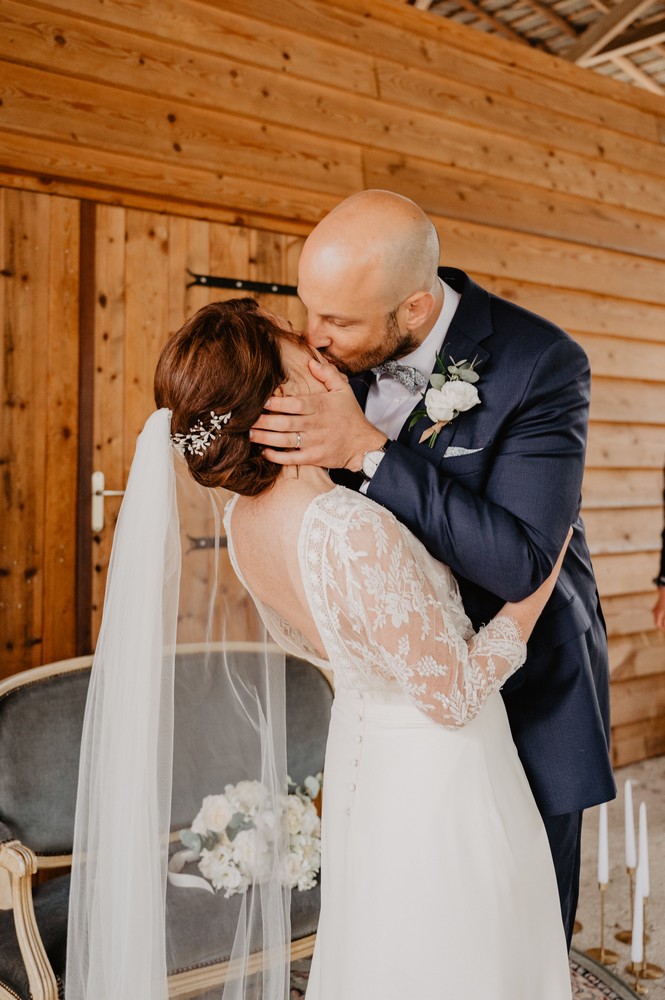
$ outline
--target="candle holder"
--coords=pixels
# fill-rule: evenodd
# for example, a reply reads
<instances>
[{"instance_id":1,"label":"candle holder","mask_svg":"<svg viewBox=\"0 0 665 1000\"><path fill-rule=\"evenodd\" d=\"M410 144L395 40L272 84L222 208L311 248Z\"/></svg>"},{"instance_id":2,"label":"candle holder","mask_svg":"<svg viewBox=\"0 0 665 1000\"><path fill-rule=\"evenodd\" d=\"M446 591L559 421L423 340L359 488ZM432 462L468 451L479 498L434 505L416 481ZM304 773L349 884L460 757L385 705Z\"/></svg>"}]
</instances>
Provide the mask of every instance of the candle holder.
<instances>
[{"instance_id":1,"label":"candle holder","mask_svg":"<svg viewBox=\"0 0 665 1000\"><path fill-rule=\"evenodd\" d=\"M635 867L626 867L629 882L630 918L630 928L625 930L619 930L615 935L615 939L622 943L630 945L632 942L632 930L634 903L635 877L636 870ZM650 939L648 935L644 935L647 943Z\"/></svg>"},{"instance_id":2,"label":"candle holder","mask_svg":"<svg viewBox=\"0 0 665 1000\"><path fill-rule=\"evenodd\" d=\"M626 968L627 971L636 977L636 983L640 980L656 980L665 976L665 971L658 965L648 962L647 955L646 945L649 940L649 937L646 932L647 920L647 905L648 897L643 897L643 958L642 962L635 963L631 962ZM642 988L635 991L641 994L646 993L646 987L642 986Z\"/></svg>"},{"instance_id":3,"label":"candle holder","mask_svg":"<svg viewBox=\"0 0 665 1000\"><path fill-rule=\"evenodd\" d=\"M604 965L610 965L614 964L618 961L619 957L617 953L611 949L605 947L605 895L608 885L607 883L599 883L600 903L600 947L588 949L587 953L590 957Z\"/></svg>"},{"instance_id":4,"label":"candle holder","mask_svg":"<svg viewBox=\"0 0 665 1000\"><path fill-rule=\"evenodd\" d=\"M647 961L647 953L646 944L649 939L646 932L647 922L647 909L648 897L644 897L643 902L643 925L644 929L643 940L643 958L642 967L640 973L640 978L648 980L656 980L662 978L665 974L665 970L658 965Z\"/></svg>"}]
</instances>

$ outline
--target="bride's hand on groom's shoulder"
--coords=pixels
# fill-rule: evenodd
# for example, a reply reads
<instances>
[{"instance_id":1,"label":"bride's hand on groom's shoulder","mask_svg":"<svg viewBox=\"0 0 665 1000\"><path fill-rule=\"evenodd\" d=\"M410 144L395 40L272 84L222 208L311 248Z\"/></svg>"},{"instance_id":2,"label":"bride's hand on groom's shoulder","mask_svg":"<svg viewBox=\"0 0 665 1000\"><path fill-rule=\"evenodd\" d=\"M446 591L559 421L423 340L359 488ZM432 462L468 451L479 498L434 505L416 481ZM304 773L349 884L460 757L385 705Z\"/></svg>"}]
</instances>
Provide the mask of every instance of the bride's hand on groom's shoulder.
<instances>
[{"instance_id":1,"label":"bride's hand on groom's shoulder","mask_svg":"<svg viewBox=\"0 0 665 1000\"><path fill-rule=\"evenodd\" d=\"M360 471L364 452L380 448L386 439L385 435L368 421L358 403L346 377L331 364L312 359L309 363L310 372L322 385L326 391L306 393L302 395L273 396L267 401L265 410L250 432L251 439L254 443L265 446L264 454L267 459L281 465L308 465L326 468L346 468L352 471Z\"/></svg>"}]
</instances>

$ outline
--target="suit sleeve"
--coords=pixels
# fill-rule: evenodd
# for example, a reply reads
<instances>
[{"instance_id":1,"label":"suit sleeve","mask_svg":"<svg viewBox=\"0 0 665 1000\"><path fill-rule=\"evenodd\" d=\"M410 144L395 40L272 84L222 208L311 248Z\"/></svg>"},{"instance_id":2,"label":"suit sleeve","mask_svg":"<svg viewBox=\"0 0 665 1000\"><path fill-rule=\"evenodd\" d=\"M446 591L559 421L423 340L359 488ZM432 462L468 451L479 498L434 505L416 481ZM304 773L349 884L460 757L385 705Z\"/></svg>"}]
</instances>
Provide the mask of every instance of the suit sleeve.
<instances>
[{"instance_id":1,"label":"suit sleeve","mask_svg":"<svg viewBox=\"0 0 665 1000\"><path fill-rule=\"evenodd\" d=\"M573 340L560 338L553 343L536 360L522 397L495 443L483 495L474 494L445 472L445 464L438 466L416 451L397 442L392 445L368 487L368 495L392 511L402 523L411 529L435 557L448 564L454 572L507 601L519 601L533 592L549 576L570 526L578 516L585 456L591 373L585 353Z\"/></svg>"}]
</instances>

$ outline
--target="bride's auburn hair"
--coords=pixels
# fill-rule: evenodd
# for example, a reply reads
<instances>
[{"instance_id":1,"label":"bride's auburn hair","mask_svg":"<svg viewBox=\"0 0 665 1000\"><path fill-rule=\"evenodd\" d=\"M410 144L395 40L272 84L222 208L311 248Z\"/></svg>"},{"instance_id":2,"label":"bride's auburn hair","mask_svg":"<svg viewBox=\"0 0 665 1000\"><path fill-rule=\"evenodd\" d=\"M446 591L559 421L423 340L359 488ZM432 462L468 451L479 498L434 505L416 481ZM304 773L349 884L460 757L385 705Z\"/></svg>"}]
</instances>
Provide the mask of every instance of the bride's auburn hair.
<instances>
[{"instance_id":1,"label":"bride's auburn hair","mask_svg":"<svg viewBox=\"0 0 665 1000\"><path fill-rule=\"evenodd\" d=\"M257 301L248 297L205 305L179 329L165 345L157 364L154 387L156 406L171 409L171 435L187 434L199 421L208 429L212 410L220 416L231 411L230 420L215 432L215 439L200 454L185 452L185 458L193 478L206 487L222 487L246 496L257 496L273 485L283 467L265 459L262 446L250 442L249 431L263 411L265 402L289 378L280 353L280 342L286 339L305 345L304 338L278 326L266 315L260 312Z\"/></svg>"}]
</instances>

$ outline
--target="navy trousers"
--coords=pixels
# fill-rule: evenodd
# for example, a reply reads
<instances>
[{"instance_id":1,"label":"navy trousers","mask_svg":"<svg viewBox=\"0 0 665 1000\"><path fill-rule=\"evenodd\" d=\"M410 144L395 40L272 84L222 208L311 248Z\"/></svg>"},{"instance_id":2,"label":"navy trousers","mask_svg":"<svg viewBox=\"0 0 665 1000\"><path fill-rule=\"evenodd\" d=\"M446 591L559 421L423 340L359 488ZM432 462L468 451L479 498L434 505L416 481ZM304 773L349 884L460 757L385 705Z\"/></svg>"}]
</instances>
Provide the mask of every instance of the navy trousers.
<instances>
[{"instance_id":1,"label":"navy trousers","mask_svg":"<svg viewBox=\"0 0 665 1000\"><path fill-rule=\"evenodd\" d=\"M582 812L543 818L554 862L564 926L568 947L570 949L579 894L581 847Z\"/></svg>"}]
</instances>

